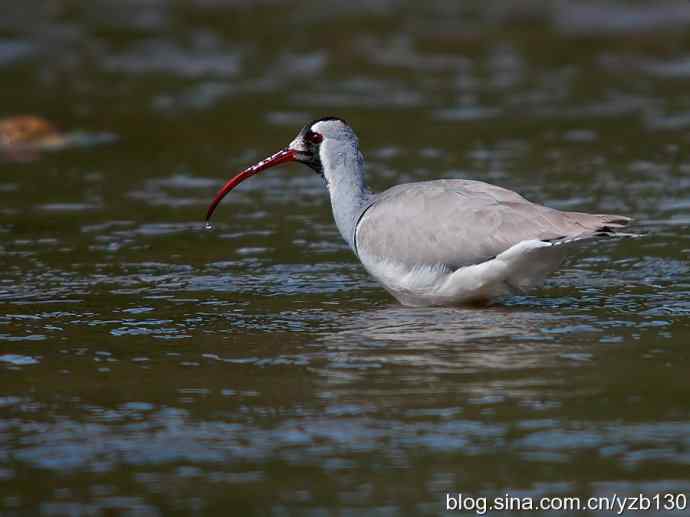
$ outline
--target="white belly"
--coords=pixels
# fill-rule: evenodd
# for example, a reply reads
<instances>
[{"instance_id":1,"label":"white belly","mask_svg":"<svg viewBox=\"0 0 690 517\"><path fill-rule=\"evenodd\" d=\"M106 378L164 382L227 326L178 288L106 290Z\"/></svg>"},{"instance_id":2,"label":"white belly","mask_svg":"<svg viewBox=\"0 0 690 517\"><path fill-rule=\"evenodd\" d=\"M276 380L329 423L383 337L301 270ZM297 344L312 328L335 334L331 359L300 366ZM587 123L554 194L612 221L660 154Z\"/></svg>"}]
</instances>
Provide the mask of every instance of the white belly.
<instances>
[{"instance_id":1,"label":"white belly","mask_svg":"<svg viewBox=\"0 0 690 517\"><path fill-rule=\"evenodd\" d=\"M455 305L471 303L487 303L510 294L523 293L542 284L545 276L557 269L565 256L564 246L538 240L520 242L494 258L482 263L453 270L441 265L416 265L411 267L387 258L368 256L365 250L359 250L360 260L369 273L376 279L402 304L414 306L445 305Z\"/></svg>"}]
</instances>

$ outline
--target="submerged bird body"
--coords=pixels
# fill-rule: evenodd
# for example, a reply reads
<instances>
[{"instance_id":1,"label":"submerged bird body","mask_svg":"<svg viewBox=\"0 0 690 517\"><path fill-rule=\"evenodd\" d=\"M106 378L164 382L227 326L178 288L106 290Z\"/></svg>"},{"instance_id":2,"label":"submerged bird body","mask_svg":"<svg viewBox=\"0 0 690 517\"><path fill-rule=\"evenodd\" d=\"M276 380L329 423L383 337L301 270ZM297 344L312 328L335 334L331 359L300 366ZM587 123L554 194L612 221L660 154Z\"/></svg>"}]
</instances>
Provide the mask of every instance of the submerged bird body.
<instances>
[{"instance_id":1,"label":"submerged bird body","mask_svg":"<svg viewBox=\"0 0 690 517\"><path fill-rule=\"evenodd\" d=\"M541 284L546 276L558 268L569 250L578 242L616 234L616 230L631 222L629 218L616 215L600 215L561 211L532 203L515 192L479 181L463 180L439 180L398 185L378 194L372 194L366 187L364 179L364 162L353 130L342 119L326 118L307 125L287 148L232 178L220 191L209 208L207 219L225 194L246 178L274 165L288 161L301 161L324 177L330 196L335 222L341 234L368 272L404 305L451 305L467 303L486 303L509 294L523 293Z\"/></svg>"}]
</instances>

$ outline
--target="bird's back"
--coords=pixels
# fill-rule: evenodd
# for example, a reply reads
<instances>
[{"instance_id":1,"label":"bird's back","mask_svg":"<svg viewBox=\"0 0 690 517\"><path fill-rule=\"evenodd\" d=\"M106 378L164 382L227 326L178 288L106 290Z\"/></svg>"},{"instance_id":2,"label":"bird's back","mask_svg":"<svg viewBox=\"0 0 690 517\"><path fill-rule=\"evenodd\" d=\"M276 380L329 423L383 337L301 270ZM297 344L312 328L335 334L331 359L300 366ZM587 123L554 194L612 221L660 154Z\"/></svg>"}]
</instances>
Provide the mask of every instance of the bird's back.
<instances>
[{"instance_id":1,"label":"bird's back","mask_svg":"<svg viewBox=\"0 0 690 517\"><path fill-rule=\"evenodd\" d=\"M530 240L579 239L626 225L631 219L621 216L565 212L532 203L515 192L479 181L463 180L438 180L399 185L381 193L363 214L356 229L356 242L358 253L403 264L411 268L419 266L445 267L452 270L486 261L523 241Z\"/></svg>"}]
</instances>

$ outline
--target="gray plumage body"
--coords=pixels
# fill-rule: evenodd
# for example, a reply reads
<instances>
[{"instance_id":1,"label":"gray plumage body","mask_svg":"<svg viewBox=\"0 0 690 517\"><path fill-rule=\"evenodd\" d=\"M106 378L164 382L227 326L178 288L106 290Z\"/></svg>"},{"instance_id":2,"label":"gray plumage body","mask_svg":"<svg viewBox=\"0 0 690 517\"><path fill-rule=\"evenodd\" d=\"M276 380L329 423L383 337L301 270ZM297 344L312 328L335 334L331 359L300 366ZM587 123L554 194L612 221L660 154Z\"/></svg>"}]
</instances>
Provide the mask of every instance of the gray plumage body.
<instances>
[{"instance_id":1,"label":"gray plumage body","mask_svg":"<svg viewBox=\"0 0 690 517\"><path fill-rule=\"evenodd\" d=\"M585 240L616 235L616 230L629 223L630 218L614 215L603 215L561 211L532 203L515 192L479 181L463 180L437 180L396 186L380 194L363 212L355 230L356 251L365 267L401 302L410 305L443 305L459 303L486 303L509 294L524 293L542 283L545 276L559 267L570 246Z\"/></svg>"}]
</instances>

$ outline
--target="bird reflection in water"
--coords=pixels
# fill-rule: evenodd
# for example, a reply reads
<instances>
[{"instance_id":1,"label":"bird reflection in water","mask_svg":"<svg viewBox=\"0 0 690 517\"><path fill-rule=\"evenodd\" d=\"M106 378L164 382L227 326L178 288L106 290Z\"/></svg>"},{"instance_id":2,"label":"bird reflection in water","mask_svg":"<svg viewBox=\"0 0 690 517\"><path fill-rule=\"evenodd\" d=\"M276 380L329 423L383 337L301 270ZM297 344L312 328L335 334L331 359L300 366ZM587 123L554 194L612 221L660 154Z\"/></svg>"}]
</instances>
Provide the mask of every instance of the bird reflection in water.
<instances>
[{"instance_id":1,"label":"bird reflection in water","mask_svg":"<svg viewBox=\"0 0 690 517\"><path fill-rule=\"evenodd\" d=\"M563 350L552 345L552 328L572 324L572 316L566 322L563 315L507 307L471 308L410 308L388 306L369 311L356 313L339 321L339 329L323 338L335 360L343 366L381 366L391 364L430 368L434 371L478 371L486 369L513 369L543 366L551 359L556 358Z\"/></svg>"}]
</instances>

